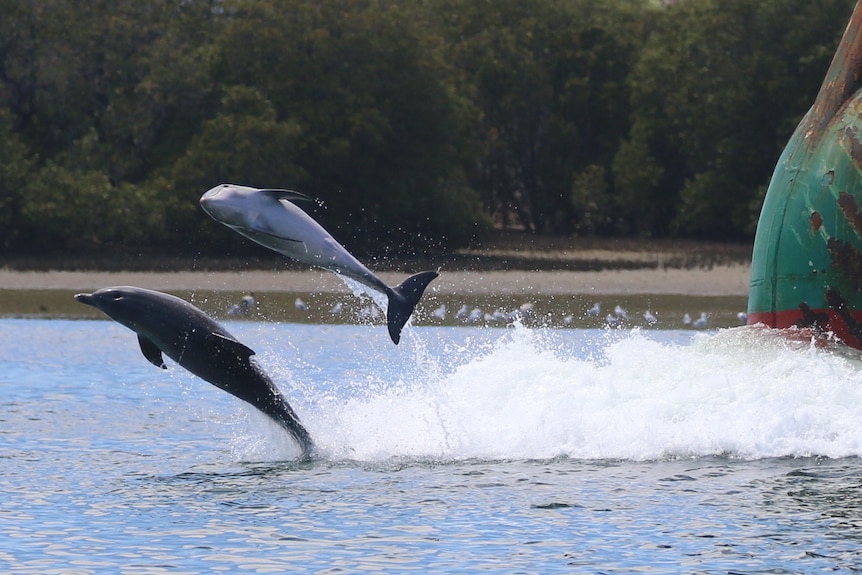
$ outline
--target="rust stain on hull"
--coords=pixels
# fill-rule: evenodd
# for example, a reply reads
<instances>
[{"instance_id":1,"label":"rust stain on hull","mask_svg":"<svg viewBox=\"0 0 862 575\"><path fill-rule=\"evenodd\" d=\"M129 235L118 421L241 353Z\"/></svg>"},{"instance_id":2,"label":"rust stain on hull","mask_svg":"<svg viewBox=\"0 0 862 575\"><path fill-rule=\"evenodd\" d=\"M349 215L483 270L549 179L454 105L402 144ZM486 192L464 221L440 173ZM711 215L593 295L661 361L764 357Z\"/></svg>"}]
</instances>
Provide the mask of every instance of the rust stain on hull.
<instances>
[{"instance_id":1,"label":"rust stain on hull","mask_svg":"<svg viewBox=\"0 0 862 575\"><path fill-rule=\"evenodd\" d=\"M862 214L860 214L856 200L853 196L845 191L842 191L839 195L838 204L848 221L853 227L856 233L857 237L862 237Z\"/></svg>"},{"instance_id":2,"label":"rust stain on hull","mask_svg":"<svg viewBox=\"0 0 862 575\"><path fill-rule=\"evenodd\" d=\"M796 327L803 328L810 328L814 329L816 333L821 334L827 330L829 322L829 317L827 313L823 312L817 312L811 309L809 305L805 302L801 302L798 306L803 317L796 323Z\"/></svg>"},{"instance_id":3,"label":"rust stain on hull","mask_svg":"<svg viewBox=\"0 0 862 575\"><path fill-rule=\"evenodd\" d=\"M804 121L807 124L802 131L804 140L809 149L814 147L833 117L844 104L859 88L860 79L862 79L862 9L857 5L852 15L811 111Z\"/></svg>"},{"instance_id":4,"label":"rust stain on hull","mask_svg":"<svg viewBox=\"0 0 862 575\"><path fill-rule=\"evenodd\" d=\"M825 338L831 340L837 337L839 341L856 348L862 348L862 323L854 318L848 302L837 288L831 287L825 291L825 298L832 313L812 309L807 302L801 302L798 306L802 317L795 323L795 327L811 330L819 338Z\"/></svg>"},{"instance_id":5,"label":"rust stain on hull","mask_svg":"<svg viewBox=\"0 0 862 575\"><path fill-rule=\"evenodd\" d=\"M847 126L844 131L845 140L847 143L847 150L851 158L858 168L862 169L862 143L859 138L859 131L857 126L853 125L851 126Z\"/></svg>"},{"instance_id":6,"label":"rust stain on hull","mask_svg":"<svg viewBox=\"0 0 862 575\"><path fill-rule=\"evenodd\" d=\"M850 283L853 291L859 291L862 280L862 254L852 245L846 242L832 238L827 241L827 249L831 257L831 265L844 278Z\"/></svg>"},{"instance_id":7,"label":"rust stain on hull","mask_svg":"<svg viewBox=\"0 0 862 575\"><path fill-rule=\"evenodd\" d=\"M862 341L862 325L853 318L846 300L836 288L829 288L826 292L826 300L831 309L833 309L845 325L846 332L855 338L857 342Z\"/></svg>"},{"instance_id":8,"label":"rust stain on hull","mask_svg":"<svg viewBox=\"0 0 862 575\"><path fill-rule=\"evenodd\" d=\"M809 219L810 224L813 231L815 232L819 231L823 223L823 219L819 212L813 211Z\"/></svg>"}]
</instances>

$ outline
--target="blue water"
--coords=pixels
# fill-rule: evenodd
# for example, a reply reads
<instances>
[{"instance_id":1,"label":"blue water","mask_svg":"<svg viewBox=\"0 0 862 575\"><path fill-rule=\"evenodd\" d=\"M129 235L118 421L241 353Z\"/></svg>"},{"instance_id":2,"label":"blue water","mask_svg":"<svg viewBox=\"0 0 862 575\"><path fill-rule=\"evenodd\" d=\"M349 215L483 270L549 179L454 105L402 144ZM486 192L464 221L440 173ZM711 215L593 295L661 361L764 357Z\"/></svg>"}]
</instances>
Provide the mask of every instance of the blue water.
<instances>
[{"instance_id":1,"label":"blue water","mask_svg":"<svg viewBox=\"0 0 862 575\"><path fill-rule=\"evenodd\" d=\"M296 464L297 450L279 428L236 399L173 366L164 372L143 359L132 332L110 321L18 320L0 320L0 573L350 573L354 572L633 573L856 573L862 567L862 363L854 353L750 327L708 332L409 327L400 346L391 345L383 327L227 322L228 329L258 352L257 358L282 389L321 447L320 460Z\"/></svg>"}]
</instances>

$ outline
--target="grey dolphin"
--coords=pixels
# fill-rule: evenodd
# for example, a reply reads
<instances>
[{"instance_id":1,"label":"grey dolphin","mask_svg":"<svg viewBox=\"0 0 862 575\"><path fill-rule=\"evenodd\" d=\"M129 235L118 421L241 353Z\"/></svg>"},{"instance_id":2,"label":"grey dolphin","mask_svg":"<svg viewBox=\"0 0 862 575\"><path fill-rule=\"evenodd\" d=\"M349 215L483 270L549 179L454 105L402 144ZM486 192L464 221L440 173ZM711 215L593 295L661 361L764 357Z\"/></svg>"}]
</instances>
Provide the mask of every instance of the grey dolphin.
<instances>
[{"instance_id":1,"label":"grey dolphin","mask_svg":"<svg viewBox=\"0 0 862 575\"><path fill-rule=\"evenodd\" d=\"M97 308L116 321L137 333L140 346L145 358L158 367L166 368L162 353L193 374L250 404L284 427L301 447L303 460L310 458L314 447L310 436L293 410L267 375L250 357L256 353L243 344L200 309L180 298L160 292L136 287L124 286L103 288L91 294L78 294L74 296L77 301Z\"/></svg>"},{"instance_id":2,"label":"grey dolphin","mask_svg":"<svg viewBox=\"0 0 862 575\"><path fill-rule=\"evenodd\" d=\"M293 191L274 189L261 189L222 183L203 194L200 203L205 212L217 221L258 243L304 264L325 269L352 279L388 297L387 317L389 334L395 344L399 343L401 331L429 283L439 275L436 271L425 271L412 276L396 287L389 287L353 256L318 223L292 202L296 200L310 200L309 196Z\"/></svg>"}]
</instances>

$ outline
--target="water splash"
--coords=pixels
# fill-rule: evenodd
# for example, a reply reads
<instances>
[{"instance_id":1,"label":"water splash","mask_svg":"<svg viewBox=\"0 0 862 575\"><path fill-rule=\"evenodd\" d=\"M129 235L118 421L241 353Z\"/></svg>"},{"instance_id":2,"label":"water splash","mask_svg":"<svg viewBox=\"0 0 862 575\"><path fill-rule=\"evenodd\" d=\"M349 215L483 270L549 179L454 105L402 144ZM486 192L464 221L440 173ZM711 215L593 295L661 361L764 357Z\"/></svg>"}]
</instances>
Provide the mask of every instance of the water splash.
<instances>
[{"instance_id":1,"label":"water splash","mask_svg":"<svg viewBox=\"0 0 862 575\"><path fill-rule=\"evenodd\" d=\"M747 459L815 455L838 457L862 455L862 386L859 381L861 363L857 357L757 327L742 327L678 338L673 332L538 330L517 326L504 330L475 330L485 337L457 337L431 345L432 331L409 330L395 363L392 349L375 351L357 362L348 381L328 389L305 390L308 422L327 458L376 461L402 457L436 460L483 458L495 460L556 458L646 460L717 455ZM260 448L244 455L262 456ZM272 444L272 433L262 443Z\"/></svg>"}]
</instances>

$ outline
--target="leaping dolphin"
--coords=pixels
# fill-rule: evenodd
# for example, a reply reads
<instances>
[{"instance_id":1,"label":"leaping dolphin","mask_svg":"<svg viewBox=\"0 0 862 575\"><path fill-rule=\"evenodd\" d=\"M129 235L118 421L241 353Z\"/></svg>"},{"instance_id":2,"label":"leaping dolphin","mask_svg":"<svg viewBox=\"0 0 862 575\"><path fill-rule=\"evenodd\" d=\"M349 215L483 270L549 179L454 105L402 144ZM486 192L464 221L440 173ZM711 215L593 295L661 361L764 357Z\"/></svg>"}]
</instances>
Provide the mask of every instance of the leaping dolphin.
<instances>
[{"instance_id":1,"label":"leaping dolphin","mask_svg":"<svg viewBox=\"0 0 862 575\"><path fill-rule=\"evenodd\" d=\"M412 276L396 287L389 287L353 256L318 223L292 202L312 199L298 192L278 189L261 189L230 184L222 184L212 188L202 195L200 203L205 212L217 221L260 244L304 264L325 269L352 279L388 297L387 317L389 334L394 343L398 345L401 331L429 283L439 275L436 271L425 271Z\"/></svg>"},{"instance_id":2,"label":"leaping dolphin","mask_svg":"<svg viewBox=\"0 0 862 575\"><path fill-rule=\"evenodd\" d=\"M250 404L284 427L301 448L303 460L310 458L314 448L310 435L293 410L267 375L250 357L256 353L243 344L200 309L180 298L160 292L136 287L123 286L103 288L91 294L78 294L74 296L77 301L97 308L116 321L137 333L141 350L146 359L158 367L166 369L162 353L193 374Z\"/></svg>"}]
</instances>

